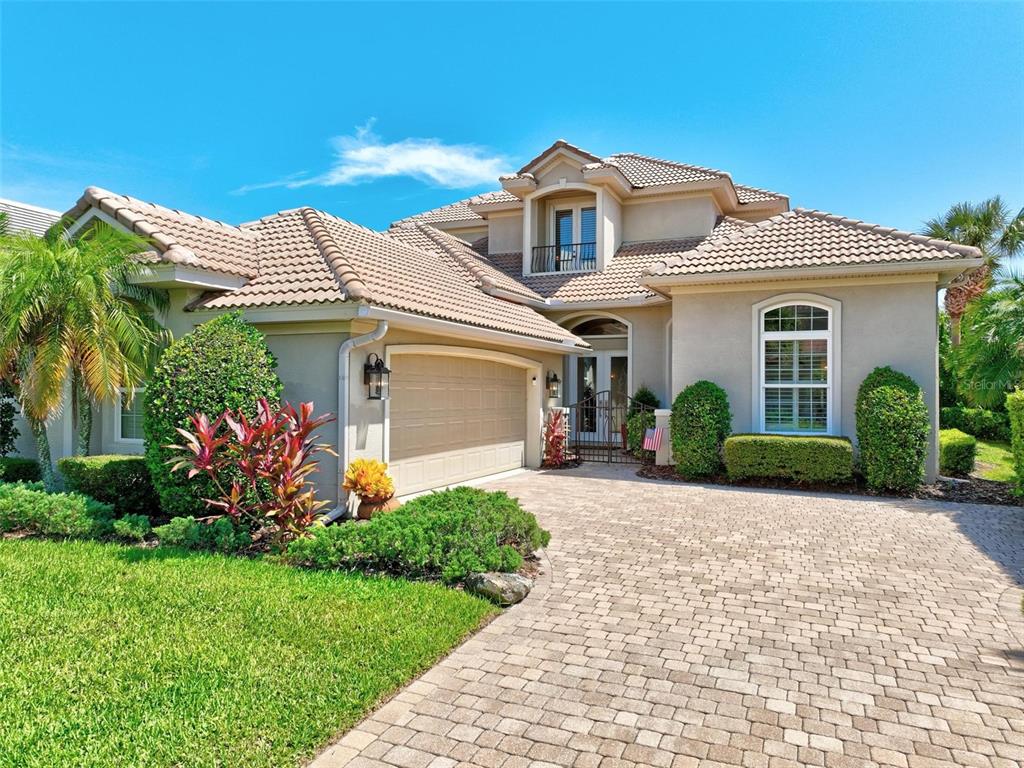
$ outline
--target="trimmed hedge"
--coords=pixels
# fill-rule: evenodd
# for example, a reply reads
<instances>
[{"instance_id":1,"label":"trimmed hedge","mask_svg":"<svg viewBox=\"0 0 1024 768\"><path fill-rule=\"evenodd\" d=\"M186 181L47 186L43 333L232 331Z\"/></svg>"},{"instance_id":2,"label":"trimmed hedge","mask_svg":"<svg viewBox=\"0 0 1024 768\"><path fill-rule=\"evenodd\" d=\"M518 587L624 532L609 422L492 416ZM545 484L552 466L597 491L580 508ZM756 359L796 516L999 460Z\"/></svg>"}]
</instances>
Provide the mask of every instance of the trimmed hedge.
<instances>
[{"instance_id":1,"label":"trimmed hedge","mask_svg":"<svg viewBox=\"0 0 1024 768\"><path fill-rule=\"evenodd\" d=\"M111 506L77 493L46 493L39 484L5 483L0 485L0 532L15 531L72 538L99 538L112 534L113 510Z\"/></svg>"},{"instance_id":2,"label":"trimmed hedge","mask_svg":"<svg viewBox=\"0 0 1024 768\"><path fill-rule=\"evenodd\" d=\"M290 543L284 558L288 563L315 568L335 568L389 573L407 577L441 577L448 583L461 581L473 573L492 571L514 572L522 565L523 558L549 542L550 534L539 527L534 516L521 508L517 500L502 492L486 492L477 488L459 487L415 498L394 511L377 515L365 523L342 523L327 527L313 526L307 535Z\"/></svg>"},{"instance_id":3,"label":"trimmed hedge","mask_svg":"<svg viewBox=\"0 0 1024 768\"><path fill-rule=\"evenodd\" d=\"M957 429L944 429L939 431L939 467L942 474L948 476L966 476L974 469L975 463L977 441L975 437Z\"/></svg>"},{"instance_id":4,"label":"trimmed hedge","mask_svg":"<svg viewBox=\"0 0 1024 768\"><path fill-rule=\"evenodd\" d=\"M1006 404L1009 417L1011 436L1011 449L1013 457L1014 468L1017 478L1017 490L1024 494L1024 390L1018 390L1007 395Z\"/></svg>"},{"instance_id":5,"label":"trimmed hedge","mask_svg":"<svg viewBox=\"0 0 1024 768\"><path fill-rule=\"evenodd\" d=\"M18 457L2 457L0 461L0 482L6 483L29 482L36 482L41 480L41 469L37 460Z\"/></svg>"},{"instance_id":6,"label":"trimmed hedge","mask_svg":"<svg viewBox=\"0 0 1024 768\"><path fill-rule=\"evenodd\" d=\"M159 512L159 500L153 487L145 457L128 455L67 456L57 462L68 489L87 495L97 500L111 504L119 517L131 514L153 515Z\"/></svg>"},{"instance_id":7,"label":"trimmed hedge","mask_svg":"<svg viewBox=\"0 0 1024 768\"><path fill-rule=\"evenodd\" d=\"M654 461L654 451L644 450L642 446L647 429L654 428L656 424L656 418L653 411L638 412L627 420L627 446L629 451L638 458L644 461Z\"/></svg>"},{"instance_id":8,"label":"trimmed hedge","mask_svg":"<svg viewBox=\"0 0 1024 768\"><path fill-rule=\"evenodd\" d=\"M940 408L940 428L945 429L956 429L979 438L1006 442L1010 440L1009 418L1007 414L980 408L973 408L962 406L954 406Z\"/></svg>"},{"instance_id":9,"label":"trimmed hedge","mask_svg":"<svg viewBox=\"0 0 1024 768\"><path fill-rule=\"evenodd\" d=\"M924 465L930 429L929 414L919 389L912 379L889 368L879 368L865 379L858 393L856 409L856 421L861 467L870 489L899 492L909 492L919 486L924 476Z\"/></svg>"},{"instance_id":10,"label":"trimmed hedge","mask_svg":"<svg viewBox=\"0 0 1024 768\"><path fill-rule=\"evenodd\" d=\"M735 480L750 478L777 478L803 483L844 483L853 479L853 449L851 441L844 437L749 434L731 435L725 441L722 449L728 478Z\"/></svg>"},{"instance_id":11,"label":"trimmed hedge","mask_svg":"<svg viewBox=\"0 0 1024 768\"><path fill-rule=\"evenodd\" d=\"M677 396L672 407L670 426L673 455L677 472L686 479L693 479L711 476L721 468L721 446L731 429L731 414L727 395L723 389L710 381L703 380L690 385Z\"/></svg>"},{"instance_id":12,"label":"trimmed hedge","mask_svg":"<svg viewBox=\"0 0 1024 768\"><path fill-rule=\"evenodd\" d=\"M179 547L190 550L211 551L226 553L235 553L252 545L252 535L242 526L236 525L229 517L223 516L210 521L197 521L193 516L172 518L167 524L151 529L161 546Z\"/></svg>"},{"instance_id":13,"label":"trimmed hedge","mask_svg":"<svg viewBox=\"0 0 1024 768\"><path fill-rule=\"evenodd\" d=\"M661 407L660 399L655 394L647 385L641 385L634 393L630 401L629 407L627 411L627 419L631 418L641 412L647 409L653 410Z\"/></svg>"},{"instance_id":14,"label":"trimmed hedge","mask_svg":"<svg viewBox=\"0 0 1024 768\"><path fill-rule=\"evenodd\" d=\"M202 516L208 512L204 499L220 496L210 479L204 475L189 479L186 472L171 473L167 460L178 454L166 446L181 443L181 437L174 428L191 428L190 417L199 411L214 419L228 409L244 411L248 417L255 417L258 399L264 398L273 403L279 402L282 385L275 372L276 362L259 330L242 320L241 312L232 312L209 321L175 342L164 352L145 389L144 428L146 447L146 462L163 511L169 516Z\"/></svg>"}]
</instances>

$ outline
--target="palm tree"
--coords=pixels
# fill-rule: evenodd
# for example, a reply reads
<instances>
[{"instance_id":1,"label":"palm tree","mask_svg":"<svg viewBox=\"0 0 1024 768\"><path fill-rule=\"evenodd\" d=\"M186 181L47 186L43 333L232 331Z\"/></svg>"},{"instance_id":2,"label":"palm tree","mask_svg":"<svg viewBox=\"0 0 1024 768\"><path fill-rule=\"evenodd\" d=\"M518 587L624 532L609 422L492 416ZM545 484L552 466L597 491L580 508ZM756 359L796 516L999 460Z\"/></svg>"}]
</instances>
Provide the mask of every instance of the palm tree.
<instances>
[{"instance_id":1,"label":"palm tree","mask_svg":"<svg viewBox=\"0 0 1024 768\"><path fill-rule=\"evenodd\" d=\"M19 400L37 443L38 456L48 488L53 486L53 474L45 423L62 409L64 389L71 378L72 422L78 426L78 452L87 454L92 422L92 402L116 402L121 387L131 396L143 381L167 335L153 314L167 309L168 292L132 282L146 268L135 256L147 248L145 241L99 222L73 239L63 224L56 225L43 239L26 234L0 236L0 377L16 382Z\"/></svg>"},{"instance_id":2,"label":"palm tree","mask_svg":"<svg viewBox=\"0 0 1024 768\"><path fill-rule=\"evenodd\" d=\"M1024 208L1012 217L1009 209L998 195L979 204L966 202L955 204L943 216L927 221L922 231L927 236L981 249L986 261L982 267L967 275L965 279L948 287L945 296L945 307L950 320L951 345L959 347L961 318L970 302L985 292L989 284L991 275L1005 259L1024 251Z\"/></svg>"},{"instance_id":3,"label":"palm tree","mask_svg":"<svg viewBox=\"0 0 1024 768\"><path fill-rule=\"evenodd\" d=\"M993 287L971 303L963 317L962 326L962 343L956 354L959 371L959 385L961 392L972 404L988 408L998 408L1004 403L1007 392L1024 385L1024 273L1004 270L995 274Z\"/></svg>"}]
</instances>

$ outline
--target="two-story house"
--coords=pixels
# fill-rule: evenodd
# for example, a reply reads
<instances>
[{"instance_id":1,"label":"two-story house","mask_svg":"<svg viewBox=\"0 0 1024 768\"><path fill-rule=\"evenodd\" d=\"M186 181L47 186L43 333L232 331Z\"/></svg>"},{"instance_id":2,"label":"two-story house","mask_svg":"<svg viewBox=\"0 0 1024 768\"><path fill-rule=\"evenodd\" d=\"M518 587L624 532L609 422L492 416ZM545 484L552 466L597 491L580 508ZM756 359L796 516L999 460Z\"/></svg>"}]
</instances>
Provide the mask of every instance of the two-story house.
<instances>
[{"instance_id":1,"label":"two-story house","mask_svg":"<svg viewBox=\"0 0 1024 768\"><path fill-rule=\"evenodd\" d=\"M575 438L616 451L617 432L630 395L643 383L667 405L686 385L708 378L728 391L735 431L854 435L854 400L859 382L877 365L892 365L919 381L937 433L937 290L982 263L978 250L811 210L790 210L787 196L737 184L725 172L627 153L601 157L559 140L515 173L499 178L501 189L396 221L386 232L374 232L312 208L294 209L235 227L90 187L71 213L78 229L97 219L143 234L153 245L151 282L171 289L168 325L177 336L216 314L238 307L267 334L289 400L309 400L339 415L336 443L341 462L326 463L319 481L322 494L337 498L339 470L354 456L375 456L389 462L403 494L540 463L543 416L553 406L569 407ZM136 403L123 403L103 413L94 443L107 453L142 449ZM364 367L379 359L389 371L390 395L380 399L364 385ZM927 470L937 471L934 438Z\"/></svg>"}]
</instances>

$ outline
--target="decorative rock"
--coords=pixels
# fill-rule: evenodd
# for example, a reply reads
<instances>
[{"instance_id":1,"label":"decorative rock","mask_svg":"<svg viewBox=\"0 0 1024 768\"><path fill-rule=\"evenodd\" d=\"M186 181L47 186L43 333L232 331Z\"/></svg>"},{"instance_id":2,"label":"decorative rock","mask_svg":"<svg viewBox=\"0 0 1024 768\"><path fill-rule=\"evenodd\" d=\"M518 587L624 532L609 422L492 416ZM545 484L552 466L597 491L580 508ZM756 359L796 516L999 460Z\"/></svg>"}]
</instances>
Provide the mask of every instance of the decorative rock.
<instances>
[{"instance_id":1,"label":"decorative rock","mask_svg":"<svg viewBox=\"0 0 1024 768\"><path fill-rule=\"evenodd\" d=\"M490 572L479 574L472 574L466 579L465 586L467 590L491 600L501 606L510 606L523 600L531 590L533 583L530 579L517 573L509 573Z\"/></svg>"}]
</instances>

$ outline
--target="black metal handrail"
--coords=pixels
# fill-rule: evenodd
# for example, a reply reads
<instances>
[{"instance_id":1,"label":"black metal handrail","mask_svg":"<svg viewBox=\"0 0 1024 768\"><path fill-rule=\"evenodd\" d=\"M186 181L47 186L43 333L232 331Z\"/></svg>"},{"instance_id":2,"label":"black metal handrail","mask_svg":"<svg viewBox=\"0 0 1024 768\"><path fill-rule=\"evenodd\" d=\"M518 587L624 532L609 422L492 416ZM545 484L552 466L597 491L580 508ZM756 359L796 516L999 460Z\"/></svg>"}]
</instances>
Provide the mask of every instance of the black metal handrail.
<instances>
[{"instance_id":1,"label":"black metal handrail","mask_svg":"<svg viewBox=\"0 0 1024 768\"><path fill-rule=\"evenodd\" d=\"M564 244L534 247L532 251L532 273L596 270L596 242L591 242L582 243Z\"/></svg>"}]
</instances>

